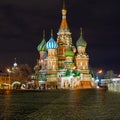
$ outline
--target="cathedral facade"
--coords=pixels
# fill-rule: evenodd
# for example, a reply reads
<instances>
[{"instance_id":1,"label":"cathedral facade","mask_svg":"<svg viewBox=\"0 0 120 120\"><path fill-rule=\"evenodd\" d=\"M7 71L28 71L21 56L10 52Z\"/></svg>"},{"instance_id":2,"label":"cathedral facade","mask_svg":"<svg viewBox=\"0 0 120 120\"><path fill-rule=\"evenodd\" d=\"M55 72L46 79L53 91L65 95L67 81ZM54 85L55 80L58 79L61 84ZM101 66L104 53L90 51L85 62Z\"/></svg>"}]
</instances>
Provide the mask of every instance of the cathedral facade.
<instances>
[{"instance_id":1,"label":"cathedral facade","mask_svg":"<svg viewBox=\"0 0 120 120\"><path fill-rule=\"evenodd\" d=\"M55 40L53 36L53 32L51 29L51 36L49 40L47 42L45 39L45 32L43 32L43 38L41 42L38 46L37 49L39 52L40 57L35 68L35 72L37 73L37 77L39 82L39 85L43 85L44 83L44 86L46 89L50 87L54 88L57 87L65 89L68 88L91 88L95 87L95 84L94 79L93 79L89 69L89 57L86 52L87 43L86 42L83 37L82 28L80 30L80 36L78 40L76 42L76 48L73 44L71 33L69 28L68 25L66 16L67 12L67 11L64 4L62 10L62 18L61 22L60 27L57 34L57 40Z\"/></svg>"}]
</instances>

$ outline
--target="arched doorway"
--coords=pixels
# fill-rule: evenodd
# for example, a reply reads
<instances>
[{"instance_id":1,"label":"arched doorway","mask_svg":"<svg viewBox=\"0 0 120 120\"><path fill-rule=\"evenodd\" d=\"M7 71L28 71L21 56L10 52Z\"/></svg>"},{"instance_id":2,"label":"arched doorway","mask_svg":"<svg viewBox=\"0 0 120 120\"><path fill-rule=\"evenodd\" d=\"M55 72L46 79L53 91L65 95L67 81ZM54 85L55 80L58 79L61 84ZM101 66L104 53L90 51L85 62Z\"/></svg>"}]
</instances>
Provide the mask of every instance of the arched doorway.
<instances>
[{"instance_id":1,"label":"arched doorway","mask_svg":"<svg viewBox=\"0 0 120 120\"><path fill-rule=\"evenodd\" d=\"M20 89L21 87L21 82L17 81L16 81L12 83L12 88L15 89Z\"/></svg>"}]
</instances>

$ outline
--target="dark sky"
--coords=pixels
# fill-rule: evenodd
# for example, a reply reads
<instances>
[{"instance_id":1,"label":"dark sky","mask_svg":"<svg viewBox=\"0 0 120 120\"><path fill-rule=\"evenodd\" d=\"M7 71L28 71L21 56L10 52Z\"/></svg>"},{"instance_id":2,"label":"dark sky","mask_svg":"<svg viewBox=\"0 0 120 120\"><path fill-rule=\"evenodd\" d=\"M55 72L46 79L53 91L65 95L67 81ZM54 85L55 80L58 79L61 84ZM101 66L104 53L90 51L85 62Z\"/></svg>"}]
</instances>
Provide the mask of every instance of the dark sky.
<instances>
[{"instance_id":1,"label":"dark sky","mask_svg":"<svg viewBox=\"0 0 120 120\"><path fill-rule=\"evenodd\" d=\"M46 31L46 40L50 39L50 29L52 28L54 31L54 37L56 40L56 35L60 26L61 18L62 0L0 0L0 69L5 70L6 67L11 67L14 61L14 58L18 58L17 59L18 64L23 64L27 63L33 67L36 63L36 60L39 56L37 49L36 49L42 38L42 32L44 28ZM80 31L80 27L83 27L83 32L84 37L88 44L87 49L87 53L89 54L90 60L89 64L93 68L108 70L113 70L118 74L120 71L120 14L120 0L66 0L66 7L68 12L67 15L67 19L70 30L72 33L74 44L79 37Z\"/></svg>"}]
</instances>

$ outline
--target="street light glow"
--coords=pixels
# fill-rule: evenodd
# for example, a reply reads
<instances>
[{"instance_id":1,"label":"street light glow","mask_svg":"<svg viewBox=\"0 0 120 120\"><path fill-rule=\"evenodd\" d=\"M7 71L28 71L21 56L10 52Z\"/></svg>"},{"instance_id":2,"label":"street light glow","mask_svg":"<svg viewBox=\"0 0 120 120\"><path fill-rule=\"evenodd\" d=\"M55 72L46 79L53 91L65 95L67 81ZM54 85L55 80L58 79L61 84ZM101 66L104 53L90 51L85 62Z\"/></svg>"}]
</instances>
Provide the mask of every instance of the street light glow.
<instances>
[{"instance_id":1,"label":"street light glow","mask_svg":"<svg viewBox=\"0 0 120 120\"><path fill-rule=\"evenodd\" d=\"M10 73L12 71L8 68L7 67L7 72Z\"/></svg>"},{"instance_id":2,"label":"street light glow","mask_svg":"<svg viewBox=\"0 0 120 120\"><path fill-rule=\"evenodd\" d=\"M102 73L104 71L100 70L99 69L98 73Z\"/></svg>"},{"instance_id":3,"label":"street light glow","mask_svg":"<svg viewBox=\"0 0 120 120\"><path fill-rule=\"evenodd\" d=\"M8 74L9 72L9 90L10 88L11 77L10 79L11 70L8 68L7 69Z\"/></svg>"}]
</instances>

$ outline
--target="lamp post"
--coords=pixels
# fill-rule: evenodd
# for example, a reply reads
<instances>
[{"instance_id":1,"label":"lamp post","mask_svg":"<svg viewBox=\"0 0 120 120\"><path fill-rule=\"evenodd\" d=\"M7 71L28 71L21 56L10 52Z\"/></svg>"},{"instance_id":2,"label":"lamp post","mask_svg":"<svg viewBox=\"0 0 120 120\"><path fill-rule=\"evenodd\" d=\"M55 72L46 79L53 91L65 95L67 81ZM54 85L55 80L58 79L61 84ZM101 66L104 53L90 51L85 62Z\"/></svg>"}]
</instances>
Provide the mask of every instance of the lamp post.
<instances>
[{"instance_id":1,"label":"lamp post","mask_svg":"<svg viewBox=\"0 0 120 120\"><path fill-rule=\"evenodd\" d=\"M99 75L103 73L103 70L98 70L97 75L97 79L99 79Z\"/></svg>"},{"instance_id":2,"label":"lamp post","mask_svg":"<svg viewBox=\"0 0 120 120\"><path fill-rule=\"evenodd\" d=\"M98 70L97 75L97 79L96 79L99 85L101 82L101 76L103 72L102 68L101 70Z\"/></svg>"},{"instance_id":3,"label":"lamp post","mask_svg":"<svg viewBox=\"0 0 120 120\"><path fill-rule=\"evenodd\" d=\"M9 90L10 88L10 81L11 83L10 79L12 79L10 77L11 71L8 67L7 71L9 75Z\"/></svg>"}]
</instances>

